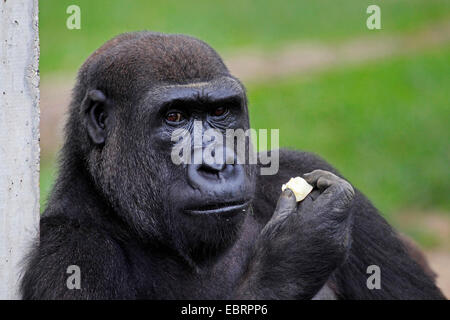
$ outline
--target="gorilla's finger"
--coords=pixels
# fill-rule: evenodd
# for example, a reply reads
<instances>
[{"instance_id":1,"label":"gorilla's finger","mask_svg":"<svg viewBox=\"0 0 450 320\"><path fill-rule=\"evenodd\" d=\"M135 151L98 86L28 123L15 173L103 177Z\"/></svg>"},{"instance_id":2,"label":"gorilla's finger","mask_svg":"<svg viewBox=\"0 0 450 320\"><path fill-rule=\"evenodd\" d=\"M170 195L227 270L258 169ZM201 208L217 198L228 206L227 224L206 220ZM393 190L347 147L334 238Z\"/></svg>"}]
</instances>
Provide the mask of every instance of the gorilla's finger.
<instances>
[{"instance_id":1,"label":"gorilla's finger","mask_svg":"<svg viewBox=\"0 0 450 320\"><path fill-rule=\"evenodd\" d=\"M316 202L323 207L329 207L329 212L344 212L344 210L349 207L354 197L354 190L352 186L346 181L342 179L336 182L332 182L324 177L322 181L320 177L319 182L320 186L326 188L318 198Z\"/></svg>"},{"instance_id":2,"label":"gorilla's finger","mask_svg":"<svg viewBox=\"0 0 450 320\"><path fill-rule=\"evenodd\" d=\"M317 181L316 185L319 190L324 190L331 186L333 184L337 182L336 180L329 179L329 178L325 176L321 176Z\"/></svg>"},{"instance_id":3,"label":"gorilla's finger","mask_svg":"<svg viewBox=\"0 0 450 320\"><path fill-rule=\"evenodd\" d=\"M303 177L306 181L314 187L316 187L317 181L323 174L325 172L322 170L314 170L314 171L304 174Z\"/></svg>"},{"instance_id":4,"label":"gorilla's finger","mask_svg":"<svg viewBox=\"0 0 450 320\"><path fill-rule=\"evenodd\" d=\"M331 184L329 180L324 179L324 181L319 183L324 186L328 184L328 186L322 194L321 196L332 198L339 196L341 200L345 200L345 202L348 202L352 200L354 196L355 192L351 184L345 180L343 179L338 180L340 181L335 182L331 182Z\"/></svg>"},{"instance_id":5,"label":"gorilla's finger","mask_svg":"<svg viewBox=\"0 0 450 320\"><path fill-rule=\"evenodd\" d=\"M321 186L325 187L329 186L329 183L335 182L339 180L340 178L334 174L328 171L318 169L306 174L304 174L304 179L310 184L319 188L318 183L319 178L324 178L330 181L327 181L329 182L323 181L324 185Z\"/></svg>"},{"instance_id":6,"label":"gorilla's finger","mask_svg":"<svg viewBox=\"0 0 450 320\"><path fill-rule=\"evenodd\" d=\"M297 212L301 214L305 214L308 212L304 212L311 209L314 199L310 192L310 194L307 197L298 204Z\"/></svg>"},{"instance_id":7,"label":"gorilla's finger","mask_svg":"<svg viewBox=\"0 0 450 320\"><path fill-rule=\"evenodd\" d=\"M329 206L330 209L335 208L343 208L348 206L351 202L354 196L354 191L352 186L345 180L341 178L330 172L322 170L315 170L310 173L304 175L305 179L308 183L312 184L318 189L322 192L317 198L318 203L316 205L323 207Z\"/></svg>"},{"instance_id":8,"label":"gorilla's finger","mask_svg":"<svg viewBox=\"0 0 450 320\"><path fill-rule=\"evenodd\" d=\"M279 199L274 213L271 219L283 217L290 214L291 213L297 209L297 204L295 196L293 192L293 191L288 188L286 188L281 194Z\"/></svg>"},{"instance_id":9,"label":"gorilla's finger","mask_svg":"<svg viewBox=\"0 0 450 320\"><path fill-rule=\"evenodd\" d=\"M301 212L305 210L311 210L313 203L320 195L320 191L316 189L312 189L314 190L303 200L298 204L298 207L297 212Z\"/></svg>"},{"instance_id":10,"label":"gorilla's finger","mask_svg":"<svg viewBox=\"0 0 450 320\"><path fill-rule=\"evenodd\" d=\"M314 201L320 196L320 191L316 189L313 189L309 195L313 202Z\"/></svg>"}]
</instances>

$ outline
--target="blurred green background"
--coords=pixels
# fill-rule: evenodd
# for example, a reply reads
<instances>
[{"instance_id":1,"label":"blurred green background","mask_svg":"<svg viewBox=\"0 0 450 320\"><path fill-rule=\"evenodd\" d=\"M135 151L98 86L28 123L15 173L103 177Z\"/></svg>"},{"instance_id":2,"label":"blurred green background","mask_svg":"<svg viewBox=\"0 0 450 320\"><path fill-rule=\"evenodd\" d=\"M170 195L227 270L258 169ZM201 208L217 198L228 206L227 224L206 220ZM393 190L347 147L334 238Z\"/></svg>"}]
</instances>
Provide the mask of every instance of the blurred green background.
<instances>
[{"instance_id":1,"label":"blurred green background","mask_svg":"<svg viewBox=\"0 0 450 320\"><path fill-rule=\"evenodd\" d=\"M375 1L353 0L277 1L273 0L255 1L140 1L102 0L90 1L60 0L40 0L41 72L44 96L52 96L51 90L58 90L54 79L67 79L68 86L72 85L77 70L90 53L113 36L127 31L148 30L193 35L207 42L226 57L239 57L240 53L259 52L276 56L279 51L293 44L313 43L328 49L360 39L400 39L408 36L410 49L404 52L397 47L395 54L387 54L375 59L360 59L367 51L355 56L356 63L327 64L313 72L291 72L275 77L270 76L254 78L244 82L248 90L252 128L280 128L280 145L314 152L322 156L336 167L378 207L389 221L427 247L435 247L446 241L431 229L425 229L421 219L430 215L443 219L442 223L448 223L450 215L450 169L450 131L448 125L450 117L450 38L444 36L433 42L434 46L428 46L426 41L433 32L423 34L424 30L448 28L450 21L450 0L393 0ZM43 141L41 172L41 203L43 209L55 175L55 153L60 143ZM366 28L366 8L371 4L380 5L382 29L371 31ZM81 7L81 30L67 30L66 25L66 8L73 3ZM65 106L43 101L43 114ZM43 122L43 126L59 126L61 121ZM396 40L382 42L396 48Z\"/></svg>"}]
</instances>

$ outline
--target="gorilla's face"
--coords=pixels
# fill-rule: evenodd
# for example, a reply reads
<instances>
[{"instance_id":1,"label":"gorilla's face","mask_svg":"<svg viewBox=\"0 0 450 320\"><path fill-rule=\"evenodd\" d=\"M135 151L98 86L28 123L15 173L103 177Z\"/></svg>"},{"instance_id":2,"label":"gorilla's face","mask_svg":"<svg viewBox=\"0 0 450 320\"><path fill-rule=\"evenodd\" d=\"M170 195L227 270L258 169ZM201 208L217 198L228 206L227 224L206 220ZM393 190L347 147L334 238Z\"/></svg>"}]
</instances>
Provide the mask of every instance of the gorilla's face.
<instances>
[{"instance_id":1,"label":"gorilla's face","mask_svg":"<svg viewBox=\"0 0 450 320\"><path fill-rule=\"evenodd\" d=\"M118 213L128 221L141 235L161 239L191 255L213 251L230 243L235 239L251 204L255 187L255 166L246 164L249 150L249 137L241 134L249 128L245 91L239 81L229 75L224 66L217 72L217 65L201 70L195 70L196 77L175 82L170 79L154 80L154 75L145 77L142 72L146 65L141 56L141 73L127 75L131 80L134 95L129 94L126 100L123 96L109 95L99 90L88 92L89 105L85 113L87 128L92 141L97 144L89 156L90 168L95 180ZM171 67L182 69L190 68L191 64ZM209 47L200 49L211 51ZM124 63L121 59L121 69ZM133 64L132 70L137 69Z\"/></svg>"},{"instance_id":2,"label":"gorilla's face","mask_svg":"<svg viewBox=\"0 0 450 320\"><path fill-rule=\"evenodd\" d=\"M212 82L181 85L162 86L155 90L150 90L138 105L138 109L130 119L132 134L126 136L133 141L125 138L120 149L134 160L128 163L125 173L136 178L122 193L133 193L135 200L139 199L135 205L143 210L148 210L145 214L165 222L165 230L189 243L189 247L196 246L218 245L233 239L247 212L254 192L254 177L251 166L236 162L239 143L226 145L226 133L236 129L247 130L249 126L244 93L239 84L233 78L223 78ZM212 131L218 135L214 139L206 135ZM223 157L212 157L216 152L221 153ZM142 199L142 194L147 194L146 199ZM243 151L248 151L248 143ZM229 161L224 161L227 154Z\"/></svg>"}]
</instances>

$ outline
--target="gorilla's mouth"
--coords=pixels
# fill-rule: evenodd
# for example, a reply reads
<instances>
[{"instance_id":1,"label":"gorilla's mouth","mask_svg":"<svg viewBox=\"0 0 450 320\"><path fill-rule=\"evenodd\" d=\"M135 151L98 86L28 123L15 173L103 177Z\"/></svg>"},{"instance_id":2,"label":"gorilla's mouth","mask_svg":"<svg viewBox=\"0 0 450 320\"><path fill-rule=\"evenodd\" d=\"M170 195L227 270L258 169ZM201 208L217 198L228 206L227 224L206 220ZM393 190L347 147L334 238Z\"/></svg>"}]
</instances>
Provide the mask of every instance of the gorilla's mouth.
<instances>
[{"instance_id":1,"label":"gorilla's mouth","mask_svg":"<svg viewBox=\"0 0 450 320\"><path fill-rule=\"evenodd\" d=\"M191 215L202 215L217 214L229 216L242 212L246 211L250 203L250 200L239 200L241 201L222 202L211 204L204 205L196 207L192 207L185 209L185 212Z\"/></svg>"}]
</instances>

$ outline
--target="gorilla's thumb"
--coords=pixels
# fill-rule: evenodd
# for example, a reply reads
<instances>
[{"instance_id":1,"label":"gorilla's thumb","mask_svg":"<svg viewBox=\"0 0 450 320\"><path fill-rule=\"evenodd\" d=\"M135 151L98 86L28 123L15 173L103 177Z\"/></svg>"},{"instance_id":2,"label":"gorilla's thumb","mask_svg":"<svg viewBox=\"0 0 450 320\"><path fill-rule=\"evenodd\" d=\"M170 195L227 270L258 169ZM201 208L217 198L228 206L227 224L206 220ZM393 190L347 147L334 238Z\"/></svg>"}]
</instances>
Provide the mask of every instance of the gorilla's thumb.
<instances>
[{"instance_id":1,"label":"gorilla's thumb","mask_svg":"<svg viewBox=\"0 0 450 320\"><path fill-rule=\"evenodd\" d=\"M297 204L296 199L294 194L291 189L286 188L281 194L279 200L278 200L276 208L272 217L272 219L277 218L281 218L288 215L292 212L296 211L297 208Z\"/></svg>"}]
</instances>

